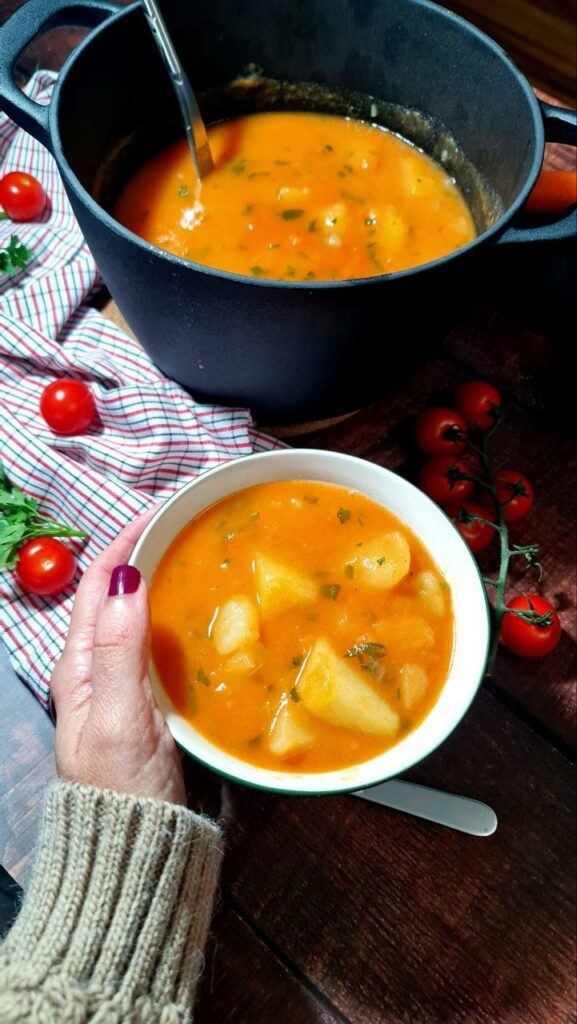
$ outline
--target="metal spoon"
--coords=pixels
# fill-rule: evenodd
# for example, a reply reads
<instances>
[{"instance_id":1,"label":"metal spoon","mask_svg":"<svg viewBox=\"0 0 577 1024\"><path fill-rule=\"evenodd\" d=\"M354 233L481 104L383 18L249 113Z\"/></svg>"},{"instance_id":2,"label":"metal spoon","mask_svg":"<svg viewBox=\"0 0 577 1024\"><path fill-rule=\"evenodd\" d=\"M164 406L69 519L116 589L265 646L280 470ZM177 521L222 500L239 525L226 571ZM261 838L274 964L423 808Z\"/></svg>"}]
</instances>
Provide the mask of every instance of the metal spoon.
<instances>
[{"instance_id":1,"label":"metal spoon","mask_svg":"<svg viewBox=\"0 0 577 1024\"><path fill-rule=\"evenodd\" d=\"M365 790L356 791L353 795L468 834L483 837L493 834L497 827L497 815L488 805L476 800L400 780L392 780Z\"/></svg>"},{"instance_id":2,"label":"metal spoon","mask_svg":"<svg viewBox=\"0 0 577 1024\"><path fill-rule=\"evenodd\" d=\"M194 164L197 177L199 181L214 167L206 130L197 101L187 76L181 64L163 18L155 0L142 0L146 16L153 35L170 76L181 110L187 139Z\"/></svg>"}]
</instances>

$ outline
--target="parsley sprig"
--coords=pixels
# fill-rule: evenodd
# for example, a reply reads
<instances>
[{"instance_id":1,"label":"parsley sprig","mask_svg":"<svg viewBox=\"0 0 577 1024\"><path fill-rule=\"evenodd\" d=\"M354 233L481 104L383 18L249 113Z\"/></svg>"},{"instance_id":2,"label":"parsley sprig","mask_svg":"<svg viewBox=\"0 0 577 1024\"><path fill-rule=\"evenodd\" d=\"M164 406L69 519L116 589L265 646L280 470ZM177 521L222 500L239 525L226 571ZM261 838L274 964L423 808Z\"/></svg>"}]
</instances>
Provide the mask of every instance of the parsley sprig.
<instances>
[{"instance_id":1,"label":"parsley sprig","mask_svg":"<svg viewBox=\"0 0 577 1024\"><path fill-rule=\"evenodd\" d=\"M0 273L14 274L25 268L31 260L33 254L20 240L17 235L12 235L9 243L7 247L0 250Z\"/></svg>"},{"instance_id":2,"label":"parsley sprig","mask_svg":"<svg viewBox=\"0 0 577 1024\"><path fill-rule=\"evenodd\" d=\"M14 568L17 558L18 549L26 542L37 537L71 537L84 538L88 535L83 531L58 522L47 517L39 510L37 501L9 483L1 463L0 464L0 570Z\"/></svg>"}]
</instances>

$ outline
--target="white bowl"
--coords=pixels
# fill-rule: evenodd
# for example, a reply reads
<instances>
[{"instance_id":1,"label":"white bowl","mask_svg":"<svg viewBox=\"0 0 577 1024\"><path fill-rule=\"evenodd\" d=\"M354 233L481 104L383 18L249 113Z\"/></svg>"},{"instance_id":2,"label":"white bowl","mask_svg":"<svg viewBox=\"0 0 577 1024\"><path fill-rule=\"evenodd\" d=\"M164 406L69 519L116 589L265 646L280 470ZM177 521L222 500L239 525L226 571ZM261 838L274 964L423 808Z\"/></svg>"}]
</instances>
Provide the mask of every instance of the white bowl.
<instances>
[{"instance_id":1,"label":"white bowl","mask_svg":"<svg viewBox=\"0 0 577 1024\"><path fill-rule=\"evenodd\" d=\"M460 722L480 685L486 662L490 635L489 614L485 590L475 561L460 534L438 506L409 482L385 468L349 455L319 450L285 449L244 457L209 471L183 487L162 505L138 541L131 560L149 584L160 560L175 536L197 515L223 497L253 485L279 480L304 479L328 482L361 492L391 511L417 535L425 545L451 588L455 621L455 642L449 674L438 700L421 724L389 750L361 764L328 772L303 773L268 769L250 764L222 750L196 731L173 707L151 663L150 669L155 696L177 743L192 756L223 775L254 787L294 794L324 794L361 789L399 775L436 749Z\"/></svg>"}]
</instances>

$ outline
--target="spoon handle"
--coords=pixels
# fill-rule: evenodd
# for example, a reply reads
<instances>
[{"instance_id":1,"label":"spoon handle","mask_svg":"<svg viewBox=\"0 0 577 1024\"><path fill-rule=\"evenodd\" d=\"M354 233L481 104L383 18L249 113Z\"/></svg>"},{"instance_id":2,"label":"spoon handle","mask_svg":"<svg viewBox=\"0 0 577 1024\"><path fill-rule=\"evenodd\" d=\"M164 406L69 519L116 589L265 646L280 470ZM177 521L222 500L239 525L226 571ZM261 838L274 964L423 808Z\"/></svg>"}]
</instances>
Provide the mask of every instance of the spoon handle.
<instances>
[{"instance_id":1,"label":"spoon handle","mask_svg":"<svg viewBox=\"0 0 577 1024\"><path fill-rule=\"evenodd\" d=\"M471 835L484 837L493 834L497 827L497 816L489 806L477 800L399 780L392 780L371 788L358 791L353 795Z\"/></svg>"},{"instance_id":2,"label":"spoon handle","mask_svg":"<svg viewBox=\"0 0 577 1024\"><path fill-rule=\"evenodd\" d=\"M190 82L181 64L156 0L142 0L148 23L168 71L180 105L185 126L187 139L199 180L214 167L205 126Z\"/></svg>"}]
</instances>

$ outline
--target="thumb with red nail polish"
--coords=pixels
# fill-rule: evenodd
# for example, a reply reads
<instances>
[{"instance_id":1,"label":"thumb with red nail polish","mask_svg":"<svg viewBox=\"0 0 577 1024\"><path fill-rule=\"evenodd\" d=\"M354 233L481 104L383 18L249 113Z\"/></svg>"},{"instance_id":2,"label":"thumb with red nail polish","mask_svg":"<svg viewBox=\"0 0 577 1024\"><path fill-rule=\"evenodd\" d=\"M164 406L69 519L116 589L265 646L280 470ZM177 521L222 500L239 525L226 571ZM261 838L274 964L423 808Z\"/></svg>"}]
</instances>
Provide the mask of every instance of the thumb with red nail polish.
<instances>
[{"instance_id":1,"label":"thumb with red nail polish","mask_svg":"<svg viewBox=\"0 0 577 1024\"><path fill-rule=\"evenodd\" d=\"M79 628L73 617L66 649L53 677L52 688L58 711L56 739L57 766L60 774L70 780L128 793L181 803L186 803L181 764L174 742L152 695L149 676L149 638L150 628L147 589L137 568L123 563L115 566L106 578L106 592L100 598L93 631L87 686L77 691L78 704L65 701L70 674L78 664L75 646L82 637L74 635ZM90 577L84 591L90 589Z\"/></svg>"}]
</instances>

